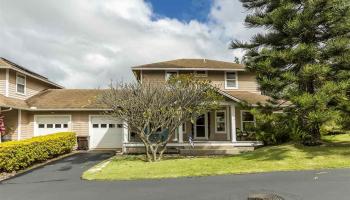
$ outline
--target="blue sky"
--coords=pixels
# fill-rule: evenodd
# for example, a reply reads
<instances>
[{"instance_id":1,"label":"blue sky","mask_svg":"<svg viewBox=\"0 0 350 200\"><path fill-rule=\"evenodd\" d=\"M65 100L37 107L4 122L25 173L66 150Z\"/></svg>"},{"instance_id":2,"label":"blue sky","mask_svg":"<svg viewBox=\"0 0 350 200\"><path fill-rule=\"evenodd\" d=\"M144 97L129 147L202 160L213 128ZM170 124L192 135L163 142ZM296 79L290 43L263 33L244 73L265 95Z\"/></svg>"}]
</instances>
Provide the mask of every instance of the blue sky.
<instances>
[{"instance_id":1,"label":"blue sky","mask_svg":"<svg viewBox=\"0 0 350 200\"><path fill-rule=\"evenodd\" d=\"M212 0L147 0L152 6L153 9L156 15L165 16L171 18L175 18L181 21L185 21L187 22L191 20L197 20L201 22L204 22L208 20L208 16L213 2Z\"/></svg>"},{"instance_id":2,"label":"blue sky","mask_svg":"<svg viewBox=\"0 0 350 200\"><path fill-rule=\"evenodd\" d=\"M37 0L33 1L13 0L0 0L0 57L4 57L47 77L52 80L68 88L102 88L108 86L110 80L123 81L133 81L134 77L130 69L131 66L182 58L205 58L233 62L235 56L242 57L243 51L229 49L229 44L232 39L247 41L254 32L245 28L243 23L246 13L239 0L88 0Z\"/></svg>"}]
</instances>

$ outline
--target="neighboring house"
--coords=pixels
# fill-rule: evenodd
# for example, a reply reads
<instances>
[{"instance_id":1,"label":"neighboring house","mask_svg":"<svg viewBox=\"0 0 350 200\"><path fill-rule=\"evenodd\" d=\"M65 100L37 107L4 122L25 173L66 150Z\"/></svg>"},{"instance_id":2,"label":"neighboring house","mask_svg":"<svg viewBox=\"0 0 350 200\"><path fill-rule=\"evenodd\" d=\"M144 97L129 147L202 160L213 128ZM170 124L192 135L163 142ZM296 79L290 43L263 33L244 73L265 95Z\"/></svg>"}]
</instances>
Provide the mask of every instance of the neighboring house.
<instances>
[{"instance_id":1,"label":"neighboring house","mask_svg":"<svg viewBox=\"0 0 350 200\"><path fill-rule=\"evenodd\" d=\"M109 109L98 104L97 97L104 91L95 89L65 89L61 86L50 81L44 77L9 61L0 57L0 105L5 117L5 123L9 134L6 139L13 140L19 140L62 131L74 131L79 136L89 136L91 149L104 149L121 148L128 152L140 151L142 144L137 139L135 134L127 130L121 121L109 118L102 113ZM255 124L255 119L248 111L240 109L237 103L246 102L255 106L258 102L265 103L270 98L261 94L254 74L246 71L244 65L226 62L202 59L179 59L169 61L137 66L132 68L133 73L138 81L153 81L164 82L172 75L193 73L197 78L210 80L218 88L218 92L225 97L225 101L221 102L222 107L218 110L203 115L193 124L189 122L182 125L169 145L170 148L179 149L190 146L188 140L191 136L196 146L207 146L250 147L262 144L256 141L244 141L248 138L237 137L237 129L243 130L247 127Z\"/></svg>"}]
</instances>

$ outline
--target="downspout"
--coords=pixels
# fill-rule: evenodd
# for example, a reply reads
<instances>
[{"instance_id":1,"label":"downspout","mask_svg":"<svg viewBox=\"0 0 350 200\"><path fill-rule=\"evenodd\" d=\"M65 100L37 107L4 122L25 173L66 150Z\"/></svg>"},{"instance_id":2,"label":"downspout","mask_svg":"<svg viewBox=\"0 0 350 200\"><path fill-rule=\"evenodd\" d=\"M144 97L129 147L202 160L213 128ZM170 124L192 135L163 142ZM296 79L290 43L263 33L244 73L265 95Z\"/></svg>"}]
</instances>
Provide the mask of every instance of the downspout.
<instances>
[{"instance_id":1,"label":"downspout","mask_svg":"<svg viewBox=\"0 0 350 200\"><path fill-rule=\"evenodd\" d=\"M22 120L21 117L22 119L21 114L21 109L18 109L18 118L17 133L17 140L21 140L21 124Z\"/></svg>"}]
</instances>

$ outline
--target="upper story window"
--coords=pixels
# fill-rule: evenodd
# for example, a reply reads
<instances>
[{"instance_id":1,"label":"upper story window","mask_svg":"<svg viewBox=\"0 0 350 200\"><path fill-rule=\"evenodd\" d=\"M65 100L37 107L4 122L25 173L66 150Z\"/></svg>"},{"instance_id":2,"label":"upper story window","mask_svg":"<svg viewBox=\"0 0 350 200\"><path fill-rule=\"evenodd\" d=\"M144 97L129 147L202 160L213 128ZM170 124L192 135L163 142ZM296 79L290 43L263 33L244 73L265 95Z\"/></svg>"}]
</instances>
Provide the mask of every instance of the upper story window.
<instances>
[{"instance_id":1,"label":"upper story window","mask_svg":"<svg viewBox=\"0 0 350 200\"><path fill-rule=\"evenodd\" d=\"M20 94L25 94L26 83L26 79L25 75L17 74L16 77L16 92Z\"/></svg>"},{"instance_id":2,"label":"upper story window","mask_svg":"<svg viewBox=\"0 0 350 200\"><path fill-rule=\"evenodd\" d=\"M203 70L199 70L194 72L195 77L207 77L208 76L207 71Z\"/></svg>"},{"instance_id":3,"label":"upper story window","mask_svg":"<svg viewBox=\"0 0 350 200\"><path fill-rule=\"evenodd\" d=\"M225 89L237 89L238 87L238 83L237 72L225 72Z\"/></svg>"},{"instance_id":4,"label":"upper story window","mask_svg":"<svg viewBox=\"0 0 350 200\"><path fill-rule=\"evenodd\" d=\"M165 71L165 79L166 81L170 79L171 77L176 76L178 75L178 71Z\"/></svg>"}]
</instances>

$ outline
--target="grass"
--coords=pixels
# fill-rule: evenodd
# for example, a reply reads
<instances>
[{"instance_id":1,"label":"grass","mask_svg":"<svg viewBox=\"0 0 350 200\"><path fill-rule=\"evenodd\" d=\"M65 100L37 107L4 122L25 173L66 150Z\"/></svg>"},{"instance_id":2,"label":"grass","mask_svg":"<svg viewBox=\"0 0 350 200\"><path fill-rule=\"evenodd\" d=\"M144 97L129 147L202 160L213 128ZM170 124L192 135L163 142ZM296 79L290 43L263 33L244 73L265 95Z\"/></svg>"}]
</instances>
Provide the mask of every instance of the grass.
<instances>
[{"instance_id":1,"label":"grass","mask_svg":"<svg viewBox=\"0 0 350 200\"><path fill-rule=\"evenodd\" d=\"M327 136L323 139L327 142L324 145L315 147L307 147L297 144L290 143L276 146L271 146L260 148L255 151L233 156L199 157L192 158L188 157L167 157L162 161L154 163L144 162L141 156L118 156L113 158L106 163L102 163L83 173L83 178L89 180L125 180L170 178L215 175L230 174L237 174L263 172L278 171L305 170L333 168L346 168L350 167L350 134L343 134L345 135Z\"/></svg>"}]
</instances>

